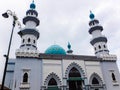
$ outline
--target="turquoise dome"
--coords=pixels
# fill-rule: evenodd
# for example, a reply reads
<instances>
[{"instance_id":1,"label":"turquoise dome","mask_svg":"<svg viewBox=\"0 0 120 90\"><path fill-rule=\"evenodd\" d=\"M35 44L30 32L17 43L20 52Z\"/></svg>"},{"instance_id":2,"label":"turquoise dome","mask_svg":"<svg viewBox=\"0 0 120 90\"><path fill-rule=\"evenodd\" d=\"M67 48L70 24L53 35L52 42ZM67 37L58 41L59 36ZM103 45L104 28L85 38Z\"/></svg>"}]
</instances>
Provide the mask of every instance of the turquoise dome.
<instances>
[{"instance_id":1,"label":"turquoise dome","mask_svg":"<svg viewBox=\"0 0 120 90\"><path fill-rule=\"evenodd\" d=\"M45 52L45 54L59 54L66 55L66 52L65 51L61 46L57 45L53 45L49 47L48 47Z\"/></svg>"}]
</instances>

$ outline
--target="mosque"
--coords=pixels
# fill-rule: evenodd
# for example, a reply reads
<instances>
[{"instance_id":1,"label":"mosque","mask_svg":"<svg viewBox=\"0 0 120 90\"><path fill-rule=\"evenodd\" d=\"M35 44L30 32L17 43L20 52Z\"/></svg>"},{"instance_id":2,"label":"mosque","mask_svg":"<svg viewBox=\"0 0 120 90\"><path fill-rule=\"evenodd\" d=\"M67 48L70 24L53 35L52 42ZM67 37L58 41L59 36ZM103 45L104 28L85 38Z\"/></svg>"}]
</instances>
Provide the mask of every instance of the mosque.
<instances>
[{"instance_id":1,"label":"mosque","mask_svg":"<svg viewBox=\"0 0 120 90\"><path fill-rule=\"evenodd\" d=\"M68 45L68 51L64 50L62 46L56 45L56 44L49 47L48 47L44 53L40 53L38 49L37 48L37 41L39 38L39 31L36 27L39 25L40 21L38 18L38 13L36 10L36 6L34 2L33 1L30 5L30 9L26 11L26 15L23 19L23 24L26 26L17 33L20 35L21 39L21 43L20 48L16 50L16 58L12 59L9 59L6 75L5 82L5 86L9 88L11 90L120 90L120 76L118 68L116 62L117 58L116 55L109 54L109 51L107 47L107 39L103 34L102 36L103 27L99 24L99 20L95 19L95 15L91 12L89 17L90 17L89 27L90 27L88 31L91 36L92 34L92 38L90 42L93 47L95 52L95 56L79 55L74 55L69 42Z\"/></svg>"}]
</instances>

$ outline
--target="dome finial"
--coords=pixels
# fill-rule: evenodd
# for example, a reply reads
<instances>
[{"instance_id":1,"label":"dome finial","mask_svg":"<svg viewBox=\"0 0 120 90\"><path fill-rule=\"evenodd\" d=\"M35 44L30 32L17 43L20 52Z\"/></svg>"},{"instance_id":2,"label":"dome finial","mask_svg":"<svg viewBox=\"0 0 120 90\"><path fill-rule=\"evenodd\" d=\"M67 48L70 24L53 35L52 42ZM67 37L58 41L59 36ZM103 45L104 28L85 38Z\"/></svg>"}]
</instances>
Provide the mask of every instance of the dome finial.
<instances>
[{"instance_id":1,"label":"dome finial","mask_svg":"<svg viewBox=\"0 0 120 90\"><path fill-rule=\"evenodd\" d=\"M68 49L67 53L69 53L69 54L73 52L71 49L71 45L68 41L68 46L67 44Z\"/></svg>"},{"instance_id":2,"label":"dome finial","mask_svg":"<svg viewBox=\"0 0 120 90\"><path fill-rule=\"evenodd\" d=\"M34 0L33 0L31 4L30 3L30 8L33 9L37 8L36 7L35 2L34 4Z\"/></svg>"},{"instance_id":3,"label":"dome finial","mask_svg":"<svg viewBox=\"0 0 120 90\"><path fill-rule=\"evenodd\" d=\"M70 45L69 41L67 46L70 51L71 48L71 43Z\"/></svg>"},{"instance_id":4,"label":"dome finial","mask_svg":"<svg viewBox=\"0 0 120 90\"><path fill-rule=\"evenodd\" d=\"M95 16L90 9L90 15L89 16L92 21L95 17Z\"/></svg>"}]
</instances>

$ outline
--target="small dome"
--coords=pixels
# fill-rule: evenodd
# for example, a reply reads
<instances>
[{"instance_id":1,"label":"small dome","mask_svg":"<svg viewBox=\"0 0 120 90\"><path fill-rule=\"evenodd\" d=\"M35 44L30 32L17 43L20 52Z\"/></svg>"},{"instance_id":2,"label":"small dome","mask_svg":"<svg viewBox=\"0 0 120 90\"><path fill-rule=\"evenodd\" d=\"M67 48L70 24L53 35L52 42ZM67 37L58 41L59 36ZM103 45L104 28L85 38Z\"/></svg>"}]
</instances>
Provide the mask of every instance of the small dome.
<instances>
[{"instance_id":1,"label":"small dome","mask_svg":"<svg viewBox=\"0 0 120 90\"><path fill-rule=\"evenodd\" d=\"M45 54L59 54L66 55L66 52L65 51L61 46L57 45L53 45L49 47L48 47L45 52Z\"/></svg>"}]
</instances>

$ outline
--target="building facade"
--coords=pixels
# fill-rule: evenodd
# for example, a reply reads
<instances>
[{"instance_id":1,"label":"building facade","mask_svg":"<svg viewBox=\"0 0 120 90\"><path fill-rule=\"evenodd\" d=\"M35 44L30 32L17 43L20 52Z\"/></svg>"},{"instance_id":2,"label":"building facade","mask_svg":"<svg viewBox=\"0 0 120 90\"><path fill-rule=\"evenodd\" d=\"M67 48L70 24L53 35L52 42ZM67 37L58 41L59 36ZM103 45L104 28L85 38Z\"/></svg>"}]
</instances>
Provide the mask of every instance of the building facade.
<instances>
[{"instance_id":1,"label":"building facade","mask_svg":"<svg viewBox=\"0 0 120 90\"><path fill-rule=\"evenodd\" d=\"M92 12L90 14L90 20L89 25L90 27L89 32L92 36L92 40L90 42L91 44L94 48L95 52L95 56L78 55L74 55L72 52L70 43L68 43L68 48L67 53L61 46L54 44L56 45L52 45L46 49L45 53L40 53L37 49L37 41L39 38L39 31L36 27L39 25L40 21L37 17L38 17L38 14L36 10L35 11L36 6L33 1L30 5L30 9L26 11L26 15L23 19L23 24L26 26L17 33L20 35L21 39L21 43L20 48L16 50L16 58L14 59L10 59L8 63L6 78L5 82L5 86L11 89L12 90L120 90L120 76L118 68L116 64L117 57L114 55L109 54L109 51L107 47L107 39L103 34L102 36L103 27L99 25L99 21L97 20Z\"/></svg>"}]
</instances>

